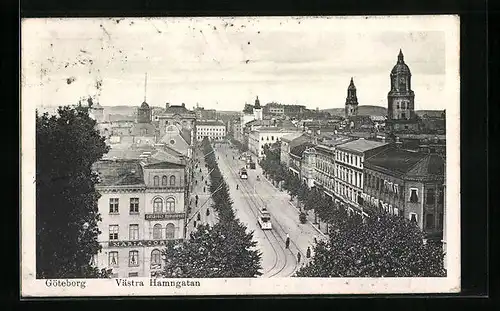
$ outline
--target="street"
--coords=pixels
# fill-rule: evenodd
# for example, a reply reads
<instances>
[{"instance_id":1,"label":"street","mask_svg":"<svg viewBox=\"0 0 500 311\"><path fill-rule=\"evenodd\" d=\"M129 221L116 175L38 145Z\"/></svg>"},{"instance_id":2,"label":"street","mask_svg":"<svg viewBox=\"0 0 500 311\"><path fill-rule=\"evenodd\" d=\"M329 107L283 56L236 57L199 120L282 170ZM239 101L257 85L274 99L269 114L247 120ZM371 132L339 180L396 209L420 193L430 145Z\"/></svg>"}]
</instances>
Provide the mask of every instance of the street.
<instances>
[{"instance_id":1,"label":"street","mask_svg":"<svg viewBox=\"0 0 500 311\"><path fill-rule=\"evenodd\" d=\"M248 180L239 179L238 171L244 166L244 162L238 159L239 155L238 151L226 145L216 146L216 154L218 158L219 167L230 187L230 195L234 202L233 206L237 217L245 224L250 231L254 231L254 237L262 254L263 277L289 277L303 264L307 262L306 251L309 245L313 251L314 237L320 238L321 236L311 223L300 224L298 209L292 206L289 201L289 195L276 189L270 182L263 177L262 169L257 165L255 170L248 170ZM262 231L257 222L259 210L265 206L271 214L272 230ZM289 249L284 248L287 233L291 239ZM300 251L301 261L297 264L297 255ZM239 184L239 191L235 188ZM256 180L259 175L261 180Z\"/></svg>"}]
</instances>

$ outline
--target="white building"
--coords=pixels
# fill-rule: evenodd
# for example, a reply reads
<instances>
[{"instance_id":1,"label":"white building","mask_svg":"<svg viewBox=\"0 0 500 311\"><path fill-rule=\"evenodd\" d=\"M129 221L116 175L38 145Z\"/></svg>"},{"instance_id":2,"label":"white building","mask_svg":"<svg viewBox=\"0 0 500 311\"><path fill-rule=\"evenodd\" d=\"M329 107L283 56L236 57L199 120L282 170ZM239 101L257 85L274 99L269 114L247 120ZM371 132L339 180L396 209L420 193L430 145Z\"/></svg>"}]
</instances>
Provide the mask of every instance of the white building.
<instances>
[{"instance_id":1,"label":"white building","mask_svg":"<svg viewBox=\"0 0 500 311\"><path fill-rule=\"evenodd\" d=\"M292 128L266 127L263 127L252 130L249 135L248 147L250 151L256 155L257 157L262 158L264 155L263 147L267 144L272 144L280 140L283 136L294 133L296 133L300 130Z\"/></svg>"},{"instance_id":2,"label":"white building","mask_svg":"<svg viewBox=\"0 0 500 311\"><path fill-rule=\"evenodd\" d=\"M211 140L223 140L226 136L226 127L224 123L219 121L199 121L196 125L196 139L201 142L206 136Z\"/></svg>"},{"instance_id":3,"label":"white building","mask_svg":"<svg viewBox=\"0 0 500 311\"><path fill-rule=\"evenodd\" d=\"M363 165L365 158L369 157L385 149L389 144L376 141L365 140L364 138L360 138L360 139L337 145L335 149L335 169L334 173L335 179L334 190L334 194L344 202L352 206L358 206L358 197L360 197L363 192Z\"/></svg>"},{"instance_id":4,"label":"white building","mask_svg":"<svg viewBox=\"0 0 500 311\"><path fill-rule=\"evenodd\" d=\"M145 159L146 163L140 160L103 160L96 163L93 168L99 173L100 183L95 187L100 192L101 196L98 201L98 206L102 219L99 225L100 232L98 239L103 248L97 255L94 263L98 268L112 269L112 277L118 278L137 277L148 277L155 276L156 272L162 269L163 262L161 252L167 243L175 243L185 239L185 221L186 217L185 200L185 165L166 162L155 162Z\"/></svg>"}]
</instances>

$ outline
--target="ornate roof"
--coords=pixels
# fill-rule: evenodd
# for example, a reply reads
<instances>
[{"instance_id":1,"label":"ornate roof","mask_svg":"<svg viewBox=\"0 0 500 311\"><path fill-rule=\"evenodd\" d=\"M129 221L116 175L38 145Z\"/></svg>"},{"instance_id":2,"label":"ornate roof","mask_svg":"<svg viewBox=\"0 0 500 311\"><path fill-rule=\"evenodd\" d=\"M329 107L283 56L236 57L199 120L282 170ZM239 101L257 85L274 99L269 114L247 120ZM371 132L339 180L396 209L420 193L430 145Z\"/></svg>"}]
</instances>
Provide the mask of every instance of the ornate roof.
<instances>
[{"instance_id":1,"label":"ornate roof","mask_svg":"<svg viewBox=\"0 0 500 311\"><path fill-rule=\"evenodd\" d=\"M145 102L143 102L140 107L143 109L149 109L150 108L148 104Z\"/></svg>"},{"instance_id":2,"label":"ornate roof","mask_svg":"<svg viewBox=\"0 0 500 311\"><path fill-rule=\"evenodd\" d=\"M261 108L260 103L258 96L257 95L255 102L254 109L259 109Z\"/></svg>"},{"instance_id":3,"label":"ornate roof","mask_svg":"<svg viewBox=\"0 0 500 311\"><path fill-rule=\"evenodd\" d=\"M398 56L398 60L396 64L393 68L391 72L391 75L395 75L404 74L411 75L410 69L409 68L404 61L404 56L401 50L401 48Z\"/></svg>"}]
</instances>

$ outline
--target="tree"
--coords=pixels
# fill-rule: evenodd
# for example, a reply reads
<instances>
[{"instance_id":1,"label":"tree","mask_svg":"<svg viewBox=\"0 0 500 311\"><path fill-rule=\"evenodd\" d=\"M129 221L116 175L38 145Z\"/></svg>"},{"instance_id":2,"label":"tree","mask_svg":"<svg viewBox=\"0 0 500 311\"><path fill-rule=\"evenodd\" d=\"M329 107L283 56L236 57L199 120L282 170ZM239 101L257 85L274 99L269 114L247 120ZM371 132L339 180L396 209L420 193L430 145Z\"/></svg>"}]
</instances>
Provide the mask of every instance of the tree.
<instances>
[{"instance_id":1,"label":"tree","mask_svg":"<svg viewBox=\"0 0 500 311\"><path fill-rule=\"evenodd\" d=\"M213 203L211 207L217 214L219 221L212 228L208 225L199 225L189 240L177 245L168 245L164 251L165 259L164 277L217 277L221 278L234 277L255 277L261 275L261 254L255 248L257 242L253 241L253 232L246 233L246 227L236 218L232 206L233 202L230 197L228 187L219 169L213 149L208 140L204 139L202 143L206 164L210 172L210 190Z\"/></svg>"},{"instance_id":2,"label":"tree","mask_svg":"<svg viewBox=\"0 0 500 311\"><path fill-rule=\"evenodd\" d=\"M414 224L401 217L386 215L381 215L373 217L362 223L355 219L342 223L342 229L338 227L330 233L330 241L325 243L321 242L315 246L312 261L298 271L296 276L303 277L438 277L445 276L446 272L443 265L443 252L442 248L431 243L423 243L423 232Z\"/></svg>"},{"instance_id":3,"label":"tree","mask_svg":"<svg viewBox=\"0 0 500 311\"><path fill-rule=\"evenodd\" d=\"M255 249L256 243L253 239L253 232L249 233L245 232L245 228L237 219L226 223L221 222L216 224L212 228L208 225L199 225L189 241L176 245L168 245L164 252L166 260L163 275L165 277L204 278L256 277L261 275L260 268L261 253Z\"/></svg>"},{"instance_id":4,"label":"tree","mask_svg":"<svg viewBox=\"0 0 500 311\"><path fill-rule=\"evenodd\" d=\"M36 268L37 278L75 278L106 277L89 263L101 248L97 240L99 234L98 223L101 219L98 210L97 202L100 195L95 189L95 185L98 181L97 175L92 172L91 166L109 150L104 139L95 128L96 122L89 117L87 108L81 106L76 108L60 107L57 115L51 116L47 114L36 115Z\"/></svg>"}]
</instances>

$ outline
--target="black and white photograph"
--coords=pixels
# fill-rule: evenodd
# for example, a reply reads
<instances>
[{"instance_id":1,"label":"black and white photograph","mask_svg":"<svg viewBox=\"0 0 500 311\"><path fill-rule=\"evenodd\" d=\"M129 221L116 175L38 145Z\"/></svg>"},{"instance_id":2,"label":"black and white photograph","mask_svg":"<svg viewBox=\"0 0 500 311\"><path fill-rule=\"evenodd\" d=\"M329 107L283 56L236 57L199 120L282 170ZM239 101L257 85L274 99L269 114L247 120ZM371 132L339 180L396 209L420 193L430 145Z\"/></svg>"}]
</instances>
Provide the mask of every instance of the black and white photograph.
<instances>
[{"instance_id":1,"label":"black and white photograph","mask_svg":"<svg viewBox=\"0 0 500 311\"><path fill-rule=\"evenodd\" d=\"M346 16L83 18L28 18L21 21L21 116L22 128L21 291L23 297L69 296L150 296L439 293L460 292L460 135L459 16L415 16Z\"/></svg>"}]
</instances>

